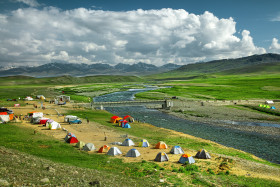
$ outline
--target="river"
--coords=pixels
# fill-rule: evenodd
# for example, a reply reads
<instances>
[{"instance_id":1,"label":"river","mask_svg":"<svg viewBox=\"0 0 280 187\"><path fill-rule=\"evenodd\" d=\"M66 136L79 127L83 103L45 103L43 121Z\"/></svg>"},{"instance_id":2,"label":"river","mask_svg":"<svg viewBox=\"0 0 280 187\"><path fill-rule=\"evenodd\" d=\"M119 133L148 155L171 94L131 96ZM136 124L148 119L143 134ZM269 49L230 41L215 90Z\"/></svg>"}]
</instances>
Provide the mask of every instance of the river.
<instances>
[{"instance_id":1,"label":"river","mask_svg":"<svg viewBox=\"0 0 280 187\"><path fill-rule=\"evenodd\" d=\"M271 162L280 164L280 136L259 134L261 133L250 132L218 126L211 124L190 121L188 120L179 118L162 112L157 110L145 108L144 106L136 106L134 107L106 107L105 109L113 114L121 116L130 115L140 121L148 123L158 127L162 127L191 135L216 142L220 144L242 150L253 154L259 157L267 160ZM146 88L144 89L133 89L126 91L121 92L117 92L93 98L94 102L100 102L123 101L133 100L136 93L143 92L148 90L157 89L155 88Z\"/></svg>"}]
</instances>

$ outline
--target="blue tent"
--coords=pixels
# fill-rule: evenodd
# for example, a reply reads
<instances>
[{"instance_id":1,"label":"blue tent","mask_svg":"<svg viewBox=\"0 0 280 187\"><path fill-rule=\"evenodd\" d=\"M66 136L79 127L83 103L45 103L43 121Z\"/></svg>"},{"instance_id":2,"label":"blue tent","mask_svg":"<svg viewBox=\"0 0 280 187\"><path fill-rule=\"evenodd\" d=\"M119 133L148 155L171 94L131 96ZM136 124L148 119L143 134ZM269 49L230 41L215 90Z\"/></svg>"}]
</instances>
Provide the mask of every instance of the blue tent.
<instances>
[{"instance_id":1,"label":"blue tent","mask_svg":"<svg viewBox=\"0 0 280 187\"><path fill-rule=\"evenodd\" d=\"M275 109L277 108L273 106L269 109Z\"/></svg>"},{"instance_id":2,"label":"blue tent","mask_svg":"<svg viewBox=\"0 0 280 187\"><path fill-rule=\"evenodd\" d=\"M125 128L131 128L131 126L127 123L122 127Z\"/></svg>"}]
</instances>

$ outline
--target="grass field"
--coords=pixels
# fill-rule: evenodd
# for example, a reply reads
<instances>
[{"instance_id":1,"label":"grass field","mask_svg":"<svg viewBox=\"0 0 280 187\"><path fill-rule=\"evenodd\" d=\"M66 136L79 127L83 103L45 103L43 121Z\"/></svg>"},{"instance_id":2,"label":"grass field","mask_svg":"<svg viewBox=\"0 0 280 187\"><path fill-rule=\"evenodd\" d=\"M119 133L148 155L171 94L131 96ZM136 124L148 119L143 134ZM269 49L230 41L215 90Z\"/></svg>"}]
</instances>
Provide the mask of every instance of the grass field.
<instances>
[{"instance_id":1,"label":"grass field","mask_svg":"<svg viewBox=\"0 0 280 187\"><path fill-rule=\"evenodd\" d=\"M154 91L140 93L135 96L142 98L149 98L149 97L161 99L167 96L177 96L187 98L202 99L211 100L236 100L259 99L279 99L280 95L279 89L280 76L279 74L266 75L253 75L249 76L239 75L214 75L203 77L204 76L199 76L189 80L178 80L174 81L170 80L166 80L162 81L161 85L166 86L171 86L170 88L166 88Z\"/></svg>"}]
</instances>

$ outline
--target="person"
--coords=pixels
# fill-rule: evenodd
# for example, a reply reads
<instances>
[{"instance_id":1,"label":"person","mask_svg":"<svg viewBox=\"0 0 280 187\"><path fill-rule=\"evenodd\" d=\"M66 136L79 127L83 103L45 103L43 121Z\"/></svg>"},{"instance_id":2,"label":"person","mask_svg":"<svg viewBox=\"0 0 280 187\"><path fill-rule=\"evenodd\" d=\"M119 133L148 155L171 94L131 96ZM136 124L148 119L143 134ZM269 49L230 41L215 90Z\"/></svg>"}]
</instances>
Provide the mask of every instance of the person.
<instances>
[{"instance_id":1,"label":"person","mask_svg":"<svg viewBox=\"0 0 280 187\"><path fill-rule=\"evenodd\" d=\"M89 124L89 119L87 119L87 123Z\"/></svg>"}]
</instances>

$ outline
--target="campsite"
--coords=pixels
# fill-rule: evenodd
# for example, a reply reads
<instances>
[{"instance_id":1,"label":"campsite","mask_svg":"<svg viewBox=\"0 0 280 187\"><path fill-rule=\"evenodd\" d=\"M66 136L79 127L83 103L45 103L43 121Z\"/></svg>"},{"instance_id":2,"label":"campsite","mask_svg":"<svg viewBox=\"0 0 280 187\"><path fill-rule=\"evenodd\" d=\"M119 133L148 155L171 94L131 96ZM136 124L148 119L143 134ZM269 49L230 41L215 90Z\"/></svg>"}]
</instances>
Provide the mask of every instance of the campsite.
<instances>
[{"instance_id":1,"label":"campsite","mask_svg":"<svg viewBox=\"0 0 280 187\"><path fill-rule=\"evenodd\" d=\"M277 186L279 173L279 165L271 163L247 153L236 149L226 147L216 143L172 130L156 127L127 115L121 116L117 116L103 110L98 109L94 110L82 107L75 104L87 99L87 96L77 95L77 100L72 100L75 96L69 94L71 101L67 101L65 105L60 105L48 101L55 97L51 95L58 95L63 90L75 90L80 92L90 88L92 91L86 93L104 94L101 88L110 93L108 87L120 88L120 83L114 84L100 84L92 86L88 85L50 86L54 88L47 90L40 89L42 95L46 96L46 100L43 103L42 108L39 100L23 101L5 101L7 108L13 111L15 116L22 116L33 113L37 115L43 114L43 118L37 123L32 123L28 120L18 118L13 122L6 125L2 124L0 129L6 131L7 134L6 143L1 144L8 148L16 149L34 156L48 159L56 165L61 163L74 164L77 168L86 168L108 174L108 166L111 173L118 173L122 169L127 175L133 177L128 180L132 184L140 180L144 183L153 181L154 184L159 185L177 184L181 186L187 184L197 184L201 185L210 184L210 180L215 180L215 184L222 184L230 179L233 185L237 179L237 181L252 185L258 183L271 184L271 186ZM23 137L28 139L25 145L18 145L7 143L13 139L5 129L7 127L15 130L19 133L24 132L29 132ZM50 118L61 126L56 130L50 130L50 125L43 126ZM196 157L202 149L206 149L211 159L200 159ZM156 160L157 154L165 152L169 161L160 162ZM219 107L211 105L206 105L202 108L199 102L194 102L192 106L207 110L211 107L212 110ZM107 156L108 151L113 147L117 147L121 153L115 156ZM68 143L64 140L69 132L76 137L75 143ZM196 163L188 164L179 163L180 160L188 158L190 154ZM67 150L61 157L51 156L56 153L60 146ZM111 182L101 182L97 175L95 178L91 176L89 180L83 180L86 184L96 180L105 185ZM69 124L68 120L74 120L78 118L82 120L82 124ZM174 115L180 114L175 107L174 111L165 111ZM56 183L63 184L52 178L48 177L52 184ZM37 177L37 184L43 184L41 181L44 177ZM205 117L195 117L199 121L207 118ZM28 142L33 142L32 149L26 147L30 147ZM83 147L90 142L90 147L84 149ZM123 128L125 124L129 124L131 128ZM70 157L82 157L76 161ZM14 105L15 102L20 102L20 107ZM266 116L268 114L261 114L254 113L255 115ZM75 147L81 140L82 142L80 147ZM77 180L73 178L73 184L78 184ZM104 151L98 153L100 149L105 147ZM86 160L83 162L77 162L82 158ZM123 143L128 143L129 146L122 146ZM99 162L89 161L94 158ZM259 131L267 133L260 127ZM278 103L273 104L279 109ZM188 155L181 159L182 154ZM39 87L35 85L36 93ZM178 151L181 154L171 154ZM135 87L133 82L130 87ZM19 180L14 182L19 185ZM269 116L272 119L278 117ZM119 145L113 144L119 141ZM9 150L1 150L5 152L9 152ZM145 175L151 176L145 179ZM35 109L34 104L39 106ZM116 181L121 180L120 176ZM178 148L181 147L183 153ZM253 129L245 129L249 131ZM90 166L87 162L91 162ZM28 176L21 176L25 178ZM122 176L122 174L116 174Z\"/></svg>"}]
</instances>

